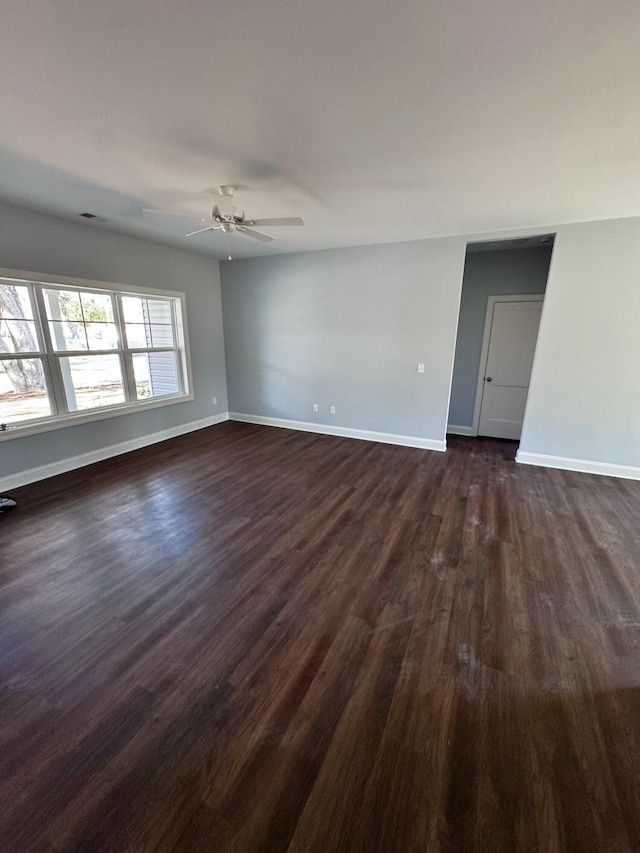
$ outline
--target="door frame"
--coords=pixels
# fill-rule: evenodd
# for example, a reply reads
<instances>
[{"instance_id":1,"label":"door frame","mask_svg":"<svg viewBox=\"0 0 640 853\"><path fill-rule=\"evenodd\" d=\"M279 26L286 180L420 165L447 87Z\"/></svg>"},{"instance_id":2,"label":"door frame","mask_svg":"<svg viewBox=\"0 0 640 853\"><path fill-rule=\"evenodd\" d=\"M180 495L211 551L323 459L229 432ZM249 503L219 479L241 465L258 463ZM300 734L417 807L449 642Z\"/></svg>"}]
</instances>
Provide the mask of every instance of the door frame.
<instances>
[{"instance_id":1,"label":"door frame","mask_svg":"<svg viewBox=\"0 0 640 853\"><path fill-rule=\"evenodd\" d=\"M485 383L485 378L494 308L497 303L503 302L526 301L535 301L544 302L545 293L535 294L516 294L510 295L504 294L488 296L479 371L477 382L471 436L478 436L480 415Z\"/></svg>"}]
</instances>

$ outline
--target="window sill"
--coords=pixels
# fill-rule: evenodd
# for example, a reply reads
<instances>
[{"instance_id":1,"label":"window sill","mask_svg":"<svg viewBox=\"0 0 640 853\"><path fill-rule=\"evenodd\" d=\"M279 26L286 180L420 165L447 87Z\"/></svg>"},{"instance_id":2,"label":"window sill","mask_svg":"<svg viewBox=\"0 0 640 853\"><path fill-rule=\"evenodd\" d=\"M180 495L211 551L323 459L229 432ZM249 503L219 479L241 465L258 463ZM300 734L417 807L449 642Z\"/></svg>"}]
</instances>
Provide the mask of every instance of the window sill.
<instances>
[{"instance_id":1,"label":"window sill","mask_svg":"<svg viewBox=\"0 0 640 853\"><path fill-rule=\"evenodd\" d=\"M164 397L154 400L101 408L79 413L69 414L35 422L30 422L23 426L17 425L0 432L0 442L7 440L33 435L124 415L140 414L148 410L191 401L195 398L193 394L178 394Z\"/></svg>"}]
</instances>

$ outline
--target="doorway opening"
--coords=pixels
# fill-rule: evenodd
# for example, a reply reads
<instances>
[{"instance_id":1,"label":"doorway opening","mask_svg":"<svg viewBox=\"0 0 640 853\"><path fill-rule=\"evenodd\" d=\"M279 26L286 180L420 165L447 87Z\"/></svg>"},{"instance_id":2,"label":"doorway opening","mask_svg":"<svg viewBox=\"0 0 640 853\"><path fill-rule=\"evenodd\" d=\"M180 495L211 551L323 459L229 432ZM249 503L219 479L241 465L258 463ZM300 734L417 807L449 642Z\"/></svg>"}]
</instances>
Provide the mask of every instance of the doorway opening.
<instances>
[{"instance_id":1,"label":"doorway opening","mask_svg":"<svg viewBox=\"0 0 640 853\"><path fill-rule=\"evenodd\" d=\"M449 434L493 437L519 441L521 434L535 349L554 240L553 233L534 237L469 244L466 252L447 430Z\"/></svg>"}]
</instances>

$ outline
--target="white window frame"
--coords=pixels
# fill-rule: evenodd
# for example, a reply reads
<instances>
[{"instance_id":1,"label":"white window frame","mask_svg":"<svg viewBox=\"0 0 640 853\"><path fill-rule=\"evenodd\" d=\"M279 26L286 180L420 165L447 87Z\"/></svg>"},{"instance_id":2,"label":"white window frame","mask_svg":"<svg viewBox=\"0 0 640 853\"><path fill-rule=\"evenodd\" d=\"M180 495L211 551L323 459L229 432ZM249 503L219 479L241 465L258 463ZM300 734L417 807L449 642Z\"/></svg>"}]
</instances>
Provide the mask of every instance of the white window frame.
<instances>
[{"instance_id":1,"label":"white window frame","mask_svg":"<svg viewBox=\"0 0 640 853\"><path fill-rule=\"evenodd\" d=\"M108 282L58 276L0 268L0 284L11 283L30 286L39 351L30 353L3 354L2 361L11 358L41 358L44 371L52 415L8 425L6 430L0 430L0 442L6 440L143 411L194 400L187 318L186 297L184 292L140 287ZM60 358L77 355L100 355L99 350L59 351L54 349L51 342L43 292L45 288L69 289L113 295L169 299L171 303L176 341L174 347L127 347L124 322L118 299L113 299L115 319L120 341L119 349L104 351L109 354L116 354L120 357L124 391L131 398L122 403L74 412L59 411L59 402L64 396L58 366ZM134 398L135 384L131 363L134 354L150 352L174 351L178 356L180 393L138 400Z\"/></svg>"}]
</instances>

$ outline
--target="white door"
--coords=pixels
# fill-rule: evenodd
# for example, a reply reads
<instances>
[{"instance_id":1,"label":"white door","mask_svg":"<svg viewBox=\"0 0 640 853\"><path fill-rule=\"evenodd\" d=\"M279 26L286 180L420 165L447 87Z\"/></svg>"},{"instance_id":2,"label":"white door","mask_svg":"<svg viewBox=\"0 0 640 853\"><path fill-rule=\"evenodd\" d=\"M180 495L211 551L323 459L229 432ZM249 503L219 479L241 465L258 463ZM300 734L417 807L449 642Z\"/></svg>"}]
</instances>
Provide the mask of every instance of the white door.
<instances>
[{"instance_id":1,"label":"white door","mask_svg":"<svg viewBox=\"0 0 640 853\"><path fill-rule=\"evenodd\" d=\"M489 340L482 391L478 435L513 439L520 439L542 307L542 296L538 299L510 301L494 301L489 334Z\"/></svg>"}]
</instances>

